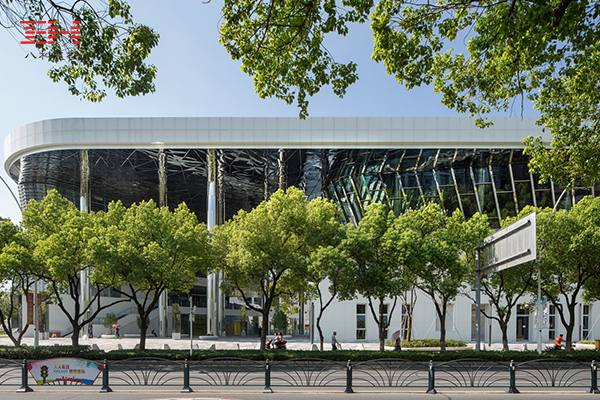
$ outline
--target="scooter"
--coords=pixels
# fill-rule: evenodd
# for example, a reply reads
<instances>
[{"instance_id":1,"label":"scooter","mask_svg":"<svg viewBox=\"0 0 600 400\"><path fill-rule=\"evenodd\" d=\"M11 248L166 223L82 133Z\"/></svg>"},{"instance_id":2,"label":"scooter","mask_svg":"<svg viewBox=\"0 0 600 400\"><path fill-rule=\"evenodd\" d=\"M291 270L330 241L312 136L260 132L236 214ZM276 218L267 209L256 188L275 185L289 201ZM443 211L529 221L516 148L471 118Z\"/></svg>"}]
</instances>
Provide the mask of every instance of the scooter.
<instances>
[{"instance_id":1,"label":"scooter","mask_svg":"<svg viewBox=\"0 0 600 400\"><path fill-rule=\"evenodd\" d=\"M284 340L282 341L276 342L273 337L266 342L265 347L267 349L287 349L286 345L287 343L288 342Z\"/></svg>"}]
</instances>

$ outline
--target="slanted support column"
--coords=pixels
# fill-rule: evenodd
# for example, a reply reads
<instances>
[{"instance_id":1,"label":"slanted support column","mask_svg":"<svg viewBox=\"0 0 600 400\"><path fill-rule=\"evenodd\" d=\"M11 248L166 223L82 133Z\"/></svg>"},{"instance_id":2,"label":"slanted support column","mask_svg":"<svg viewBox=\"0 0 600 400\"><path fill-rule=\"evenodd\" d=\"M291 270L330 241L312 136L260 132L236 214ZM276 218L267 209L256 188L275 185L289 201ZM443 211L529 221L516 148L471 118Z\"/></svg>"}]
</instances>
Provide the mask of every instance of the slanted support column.
<instances>
[{"instance_id":1,"label":"slanted support column","mask_svg":"<svg viewBox=\"0 0 600 400\"><path fill-rule=\"evenodd\" d=\"M158 154L158 162L159 192L159 207L163 207L167 206L167 192L166 187L167 183L166 164L166 157L163 149L161 147Z\"/></svg>"},{"instance_id":2,"label":"slanted support column","mask_svg":"<svg viewBox=\"0 0 600 400\"><path fill-rule=\"evenodd\" d=\"M167 207L167 183L166 160L164 149L160 148L158 152L158 168L159 190L159 207ZM160 337L166 337L167 333L167 304L168 294L166 290L160 295L159 308L159 329Z\"/></svg>"},{"instance_id":3,"label":"slanted support column","mask_svg":"<svg viewBox=\"0 0 600 400\"><path fill-rule=\"evenodd\" d=\"M217 172L216 163L216 151L213 149L209 149L207 159L207 227L210 231L216 224L217 211L216 198L216 176ZM207 330L208 335L218 335L218 331L216 325L217 318L215 313L217 298L216 291L217 273L212 273L207 276L207 321L208 325Z\"/></svg>"},{"instance_id":4,"label":"slanted support column","mask_svg":"<svg viewBox=\"0 0 600 400\"><path fill-rule=\"evenodd\" d=\"M278 168L279 185L278 189L284 189L285 191L287 184L286 186L285 161L285 150L283 149L279 149Z\"/></svg>"},{"instance_id":5,"label":"slanted support column","mask_svg":"<svg viewBox=\"0 0 600 400\"><path fill-rule=\"evenodd\" d=\"M84 212L88 212L90 208L90 178L89 155L89 149L80 149L80 211ZM80 301L82 310L86 310L88 308L90 299L90 281L88 268L81 270L80 273ZM84 326L81 331L81 335L86 334L87 330ZM85 320L91 310L88 309L88 312L81 317Z\"/></svg>"}]
</instances>

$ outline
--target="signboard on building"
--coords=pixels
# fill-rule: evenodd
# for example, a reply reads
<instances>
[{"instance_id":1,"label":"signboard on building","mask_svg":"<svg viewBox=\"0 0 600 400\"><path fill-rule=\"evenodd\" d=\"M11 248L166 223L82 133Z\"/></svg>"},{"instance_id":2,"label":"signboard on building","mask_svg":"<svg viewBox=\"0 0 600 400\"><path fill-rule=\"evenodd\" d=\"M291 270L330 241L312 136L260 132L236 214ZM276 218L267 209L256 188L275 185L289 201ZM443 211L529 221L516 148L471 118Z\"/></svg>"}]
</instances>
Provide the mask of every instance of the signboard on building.
<instances>
[{"instance_id":1,"label":"signboard on building","mask_svg":"<svg viewBox=\"0 0 600 400\"><path fill-rule=\"evenodd\" d=\"M87 385L92 385L103 369L103 365L90 361L81 359L69 358L58 358L36 361L26 365L32 376L38 385L41 385L54 382L75 382Z\"/></svg>"}]
</instances>

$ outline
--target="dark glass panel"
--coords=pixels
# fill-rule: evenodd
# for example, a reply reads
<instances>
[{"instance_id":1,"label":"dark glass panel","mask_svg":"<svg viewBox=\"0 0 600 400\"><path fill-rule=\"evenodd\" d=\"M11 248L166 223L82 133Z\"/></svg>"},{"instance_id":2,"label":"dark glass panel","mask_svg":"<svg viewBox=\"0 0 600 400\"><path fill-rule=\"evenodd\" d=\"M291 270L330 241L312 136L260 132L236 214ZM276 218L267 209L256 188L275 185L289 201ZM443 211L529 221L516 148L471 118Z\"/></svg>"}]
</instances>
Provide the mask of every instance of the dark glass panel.
<instances>
[{"instance_id":1,"label":"dark glass panel","mask_svg":"<svg viewBox=\"0 0 600 400\"><path fill-rule=\"evenodd\" d=\"M396 174L381 174L384 182L384 186L389 198L393 199L402 197L402 193L400 187Z\"/></svg>"},{"instance_id":2,"label":"dark glass panel","mask_svg":"<svg viewBox=\"0 0 600 400\"><path fill-rule=\"evenodd\" d=\"M575 203L579 202L582 199L586 196L591 196L591 189L587 188L577 188L573 190L573 192L575 199Z\"/></svg>"},{"instance_id":3,"label":"dark glass panel","mask_svg":"<svg viewBox=\"0 0 600 400\"><path fill-rule=\"evenodd\" d=\"M471 178L469 169L465 168L461 168L454 170L454 174L456 179L456 185L457 183L459 193L473 193L473 186Z\"/></svg>"},{"instance_id":4,"label":"dark glass panel","mask_svg":"<svg viewBox=\"0 0 600 400\"><path fill-rule=\"evenodd\" d=\"M453 163L453 168L467 168L471 166L473 161L474 150L470 149L457 149L456 154L455 160Z\"/></svg>"},{"instance_id":5,"label":"dark glass panel","mask_svg":"<svg viewBox=\"0 0 600 400\"><path fill-rule=\"evenodd\" d=\"M512 167L514 180L517 181L523 181L527 180L528 181L530 180L530 176L529 171L527 165L513 165Z\"/></svg>"},{"instance_id":6,"label":"dark glass panel","mask_svg":"<svg viewBox=\"0 0 600 400\"><path fill-rule=\"evenodd\" d=\"M512 191L512 186L510 178L510 172L508 166L497 166L492 168L493 178L495 186L497 191Z\"/></svg>"},{"instance_id":7,"label":"dark glass panel","mask_svg":"<svg viewBox=\"0 0 600 400\"><path fill-rule=\"evenodd\" d=\"M434 169L435 163L436 158L438 151L437 149L426 149L422 151L417 168L417 171L430 171Z\"/></svg>"},{"instance_id":8,"label":"dark glass panel","mask_svg":"<svg viewBox=\"0 0 600 400\"><path fill-rule=\"evenodd\" d=\"M435 169L438 170L449 170L453 165L453 161L456 153L456 149L443 149L439 152Z\"/></svg>"},{"instance_id":9,"label":"dark glass panel","mask_svg":"<svg viewBox=\"0 0 600 400\"><path fill-rule=\"evenodd\" d=\"M516 216L516 211L513 193L511 192L505 192L501 193L497 193L500 209L501 214L501 218L514 217Z\"/></svg>"},{"instance_id":10,"label":"dark glass panel","mask_svg":"<svg viewBox=\"0 0 600 400\"><path fill-rule=\"evenodd\" d=\"M553 206L552 195L551 190L536 190L536 196L537 206L543 208L547 207L549 208L553 208Z\"/></svg>"},{"instance_id":11,"label":"dark glass panel","mask_svg":"<svg viewBox=\"0 0 600 400\"><path fill-rule=\"evenodd\" d=\"M495 150L491 150L491 152L490 165L495 166L505 166L509 164L511 153L512 150L501 150L493 149Z\"/></svg>"},{"instance_id":12,"label":"dark glass panel","mask_svg":"<svg viewBox=\"0 0 600 400\"><path fill-rule=\"evenodd\" d=\"M491 152L490 150L483 150L479 149L475 151L475 155L474 157L472 166L475 168L483 168L487 169L488 166L490 162Z\"/></svg>"},{"instance_id":13,"label":"dark glass panel","mask_svg":"<svg viewBox=\"0 0 600 400\"><path fill-rule=\"evenodd\" d=\"M473 175L476 183L485 183L490 182L490 180L489 171L487 167L480 167L482 168L476 167L478 168L473 168Z\"/></svg>"},{"instance_id":14,"label":"dark glass panel","mask_svg":"<svg viewBox=\"0 0 600 400\"><path fill-rule=\"evenodd\" d=\"M515 185L516 192L518 204L519 206L519 210L523 210L526 205L533 205L533 199L531 190L531 186L530 182L516 182Z\"/></svg>"},{"instance_id":15,"label":"dark glass panel","mask_svg":"<svg viewBox=\"0 0 600 400\"><path fill-rule=\"evenodd\" d=\"M457 195L454 186L445 186L440 188L442 196L443 201L442 202L443 207L447 212L451 213L455 210L460 208Z\"/></svg>"},{"instance_id":16,"label":"dark glass panel","mask_svg":"<svg viewBox=\"0 0 600 400\"><path fill-rule=\"evenodd\" d=\"M418 184L417 179L415 174L411 171L412 172L406 172L401 174L402 186L405 188L411 188L418 187Z\"/></svg>"},{"instance_id":17,"label":"dark glass panel","mask_svg":"<svg viewBox=\"0 0 600 400\"><path fill-rule=\"evenodd\" d=\"M437 194L437 187L434 180L432 172L428 171L429 172L421 172L419 175L419 179L423 193L426 195Z\"/></svg>"},{"instance_id":18,"label":"dark glass panel","mask_svg":"<svg viewBox=\"0 0 600 400\"><path fill-rule=\"evenodd\" d=\"M439 185L441 186L453 184L453 179L450 170L445 170L439 171L441 170L436 170L436 177Z\"/></svg>"},{"instance_id":19,"label":"dark glass panel","mask_svg":"<svg viewBox=\"0 0 600 400\"><path fill-rule=\"evenodd\" d=\"M465 217L465 218L469 218L473 215L478 212L476 204L476 200L474 194L465 194L461 193L460 195L462 206L463 204L463 210Z\"/></svg>"}]
</instances>

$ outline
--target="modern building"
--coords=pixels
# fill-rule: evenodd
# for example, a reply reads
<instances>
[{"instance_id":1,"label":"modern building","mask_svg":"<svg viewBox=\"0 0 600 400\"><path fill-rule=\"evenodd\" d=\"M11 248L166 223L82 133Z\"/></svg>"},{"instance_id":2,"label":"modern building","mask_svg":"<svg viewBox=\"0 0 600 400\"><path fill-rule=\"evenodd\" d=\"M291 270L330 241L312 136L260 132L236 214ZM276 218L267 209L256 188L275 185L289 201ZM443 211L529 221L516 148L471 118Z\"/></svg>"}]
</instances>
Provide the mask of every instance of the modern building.
<instances>
[{"instance_id":1,"label":"modern building","mask_svg":"<svg viewBox=\"0 0 600 400\"><path fill-rule=\"evenodd\" d=\"M373 202L385 202L397 213L433 201L448 210L460 209L467 218L478 212L488 214L493 227L499 227L500 218L516 215L526 205L549 206L568 207L585 195L598 193L599 187L577 189L561 197L562 189L552 183L541 184L527 167L528 157L523 154L522 139L529 135L540 135L549 141L548 135L530 118L492 118L494 126L482 131L468 118L255 118L64 118L31 123L16 129L5 140L5 169L18 185L20 202L24 205L29 199L41 200L48 190L55 189L82 209L103 210L111 200L120 200L126 205L153 198L158 204L174 207L184 201L201 221L209 222L207 215L213 215L218 225L240 210L255 207L281 186L298 186L310 197L323 196L339 204L348 222L359 223L366 206ZM337 302L328 313L326 332L337 330L340 340L378 340L364 300L352 302ZM472 301L462 297L452 306L448 338L472 340L474 317ZM435 313L424 295L420 295L415 330L421 337L435 337ZM222 298L219 333L238 334L239 300ZM193 297L201 316L195 334L206 331L206 315L211 313L207 299L206 278L199 274ZM516 315L514 339L533 340L533 325L528 316ZM581 337L591 330L591 323L600 313L594 305L580 312ZM172 300L186 307L187 297ZM213 207L208 199L212 187L215 193ZM400 306L392 320L400 323ZM300 316L298 324L308 323L308 317ZM499 333L492 331L493 340L499 340ZM158 314L152 323L158 325Z\"/></svg>"}]
</instances>

